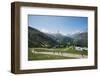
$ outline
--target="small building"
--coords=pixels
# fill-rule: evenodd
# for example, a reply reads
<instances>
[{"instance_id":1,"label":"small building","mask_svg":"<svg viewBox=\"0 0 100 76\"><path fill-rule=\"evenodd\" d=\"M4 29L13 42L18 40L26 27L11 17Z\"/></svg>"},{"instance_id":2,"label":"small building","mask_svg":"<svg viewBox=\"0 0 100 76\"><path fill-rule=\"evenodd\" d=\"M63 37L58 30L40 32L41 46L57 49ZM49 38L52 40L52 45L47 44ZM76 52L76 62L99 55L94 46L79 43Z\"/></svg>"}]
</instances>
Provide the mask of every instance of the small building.
<instances>
[{"instance_id":1,"label":"small building","mask_svg":"<svg viewBox=\"0 0 100 76\"><path fill-rule=\"evenodd\" d=\"M84 47L75 47L75 50L81 51L86 50L88 50L88 48Z\"/></svg>"}]
</instances>

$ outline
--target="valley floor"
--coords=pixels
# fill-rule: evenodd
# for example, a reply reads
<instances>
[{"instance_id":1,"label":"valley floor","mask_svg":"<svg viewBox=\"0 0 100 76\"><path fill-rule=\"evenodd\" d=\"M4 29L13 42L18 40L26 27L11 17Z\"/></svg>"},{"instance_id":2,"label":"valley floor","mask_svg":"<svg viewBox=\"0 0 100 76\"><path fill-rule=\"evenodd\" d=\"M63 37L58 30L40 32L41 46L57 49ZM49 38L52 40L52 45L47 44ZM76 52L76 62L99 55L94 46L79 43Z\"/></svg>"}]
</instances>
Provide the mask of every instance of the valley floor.
<instances>
[{"instance_id":1,"label":"valley floor","mask_svg":"<svg viewBox=\"0 0 100 76\"><path fill-rule=\"evenodd\" d=\"M34 52L37 54L43 54L54 55L67 57L78 58L87 58L87 56L85 55L74 54L68 53L61 53L57 52L59 53L55 52L56 53L50 52ZM34 53L33 52L33 54L34 54Z\"/></svg>"},{"instance_id":2,"label":"valley floor","mask_svg":"<svg viewBox=\"0 0 100 76\"><path fill-rule=\"evenodd\" d=\"M81 53L80 51L77 51L77 52L73 52L72 51L70 52L68 51L68 52L64 51L64 49L60 49L58 50L58 49L45 49L45 48L40 48L37 50L37 48L34 49L34 48L29 49L29 52L28 52L28 60L52 60L52 59L80 59L80 58L87 58L87 54L86 53ZM56 50L56 51L53 51L53 50ZM63 50L63 53L62 50ZM61 50L59 51L59 50ZM44 51L43 51L44 50ZM60 51L61 51L61 52Z\"/></svg>"}]
</instances>

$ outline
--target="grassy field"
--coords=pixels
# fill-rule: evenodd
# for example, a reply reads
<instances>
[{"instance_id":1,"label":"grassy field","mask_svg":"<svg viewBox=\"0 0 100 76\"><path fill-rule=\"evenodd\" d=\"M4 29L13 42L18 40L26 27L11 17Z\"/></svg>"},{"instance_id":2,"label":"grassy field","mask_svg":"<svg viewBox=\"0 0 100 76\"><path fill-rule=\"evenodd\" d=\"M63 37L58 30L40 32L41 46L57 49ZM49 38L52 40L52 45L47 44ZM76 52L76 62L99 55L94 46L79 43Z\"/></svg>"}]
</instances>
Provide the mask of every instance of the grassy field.
<instances>
[{"instance_id":1,"label":"grassy field","mask_svg":"<svg viewBox=\"0 0 100 76\"><path fill-rule=\"evenodd\" d=\"M34 48L35 51L40 52L57 52L66 53L79 54L88 55L88 52L86 51L78 51L74 49L70 48L58 48L54 49L42 48ZM32 48L31 47L31 49L32 49Z\"/></svg>"},{"instance_id":2,"label":"grassy field","mask_svg":"<svg viewBox=\"0 0 100 76\"><path fill-rule=\"evenodd\" d=\"M60 59L75 59L72 57L67 57L54 55L42 54L38 54L34 53L34 54L30 51L32 50L29 50L28 54L28 58L29 62L31 60L47 60Z\"/></svg>"},{"instance_id":3,"label":"grassy field","mask_svg":"<svg viewBox=\"0 0 100 76\"><path fill-rule=\"evenodd\" d=\"M42 48L29 48L28 51L28 60L47 60L60 59L76 59L73 57L68 57L55 55L44 54L36 53L32 53L32 49L33 50L36 52L48 52L61 53L69 53L73 54L82 55L80 54L87 55L88 54L87 51L78 51L74 49L70 48L58 48L54 49Z\"/></svg>"}]
</instances>

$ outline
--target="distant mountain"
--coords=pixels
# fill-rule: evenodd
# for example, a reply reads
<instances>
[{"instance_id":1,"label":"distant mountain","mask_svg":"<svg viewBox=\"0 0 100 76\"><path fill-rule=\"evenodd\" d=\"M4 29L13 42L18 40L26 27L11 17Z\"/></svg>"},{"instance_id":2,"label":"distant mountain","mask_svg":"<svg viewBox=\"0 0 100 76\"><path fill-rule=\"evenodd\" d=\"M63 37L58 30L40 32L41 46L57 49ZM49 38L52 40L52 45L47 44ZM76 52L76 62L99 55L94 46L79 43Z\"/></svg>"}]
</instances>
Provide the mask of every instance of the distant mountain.
<instances>
[{"instance_id":1,"label":"distant mountain","mask_svg":"<svg viewBox=\"0 0 100 76\"><path fill-rule=\"evenodd\" d=\"M77 33L71 36L71 38L73 38L77 46L87 47L88 45L88 32L80 32L82 33Z\"/></svg>"},{"instance_id":2,"label":"distant mountain","mask_svg":"<svg viewBox=\"0 0 100 76\"><path fill-rule=\"evenodd\" d=\"M76 46L87 47L88 45L88 33L86 32L77 33L75 34L66 36L61 34L62 33L55 33L57 34L49 33L44 33L36 29L29 26L28 29L28 47L48 47L49 48L57 46L58 47L63 47L75 45Z\"/></svg>"},{"instance_id":3,"label":"distant mountain","mask_svg":"<svg viewBox=\"0 0 100 76\"><path fill-rule=\"evenodd\" d=\"M65 45L74 45L82 47L88 47L88 32L86 32L88 31L84 32L74 33L76 34L66 36L59 33L53 34L47 34L48 36L55 40L59 43Z\"/></svg>"},{"instance_id":4,"label":"distant mountain","mask_svg":"<svg viewBox=\"0 0 100 76\"><path fill-rule=\"evenodd\" d=\"M28 27L28 47L52 47L58 44L58 42L49 37L45 34L42 32L41 32L38 30L34 28L30 27Z\"/></svg>"},{"instance_id":5,"label":"distant mountain","mask_svg":"<svg viewBox=\"0 0 100 76\"><path fill-rule=\"evenodd\" d=\"M60 44L66 46L70 44L70 45L73 44L73 38L68 37L59 33L55 33L57 34L47 34L49 38L50 37L54 40L55 40Z\"/></svg>"}]
</instances>

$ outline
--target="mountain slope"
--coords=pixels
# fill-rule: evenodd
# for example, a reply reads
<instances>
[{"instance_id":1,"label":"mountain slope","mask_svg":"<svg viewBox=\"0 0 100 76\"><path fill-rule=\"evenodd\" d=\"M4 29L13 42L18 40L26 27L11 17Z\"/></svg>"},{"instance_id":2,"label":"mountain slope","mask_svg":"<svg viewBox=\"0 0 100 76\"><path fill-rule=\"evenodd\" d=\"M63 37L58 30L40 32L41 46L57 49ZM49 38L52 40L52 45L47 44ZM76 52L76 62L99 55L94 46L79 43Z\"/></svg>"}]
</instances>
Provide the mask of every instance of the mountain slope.
<instances>
[{"instance_id":1,"label":"mountain slope","mask_svg":"<svg viewBox=\"0 0 100 76\"><path fill-rule=\"evenodd\" d=\"M72 37L74 40L77 46L86 47L88 46L88 33L86 32L81 32L83 33L78 33L73 35Z\"/></svg>"},{"instance_id":2,"label":"mountain slope","mask_svg":"<svg viewBox=\"0 0 100 76\"><path fill-rule=\"evenodd\" d=\"M48 36L55 40L60 44L58 45L63 45L61 46L66 47L68 45L73 45L73 39L64 35L63 35L59 33L55 34L47 34Z\"/></svg>"},{"instance_id":3,"label":"mountain slope","mask_svg":"<svg viewBox=\"0 0 100 76\"><path fill-rule=\"evenodd\" d=\"M31 27L28 27L28 47L52 47L56 45L58 43L56 41L49 37L45 34L42 32L41 32L38 30Z\"/></svg>"},{"instance_id":4,"label":"mountain slope","mask_svg":"<svg viewBox=\"0 0 100 76\"><path fill-rule=\"evenodd\" d=\"M28 27L28 47L50 47L48 48L53 47L60 47L58 48L62 47L71 46L73 45L83 47L87 47L88 45L88 33L86 32L79 33L68 36L62 35L61 33L51 34L41 32L38 30L34 28L30 27Z\"/></svg>"}]
</instances>

